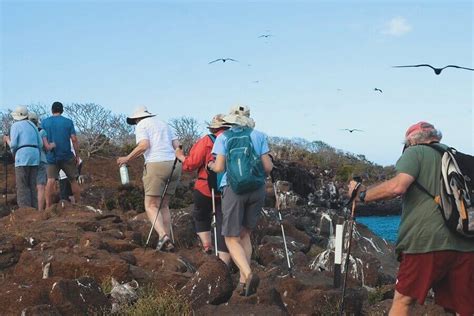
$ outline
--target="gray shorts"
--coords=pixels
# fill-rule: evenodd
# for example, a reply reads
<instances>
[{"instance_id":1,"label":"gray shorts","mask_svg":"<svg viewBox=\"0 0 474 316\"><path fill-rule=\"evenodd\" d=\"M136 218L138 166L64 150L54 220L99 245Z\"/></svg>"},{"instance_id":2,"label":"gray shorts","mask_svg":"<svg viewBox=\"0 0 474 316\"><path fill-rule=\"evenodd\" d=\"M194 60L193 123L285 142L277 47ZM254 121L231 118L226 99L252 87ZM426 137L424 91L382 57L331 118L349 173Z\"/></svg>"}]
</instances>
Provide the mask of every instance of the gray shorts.
<instances>
[{"instance_id":1,"label":"gray shorts","mask_svg":"<svg viewBox=\"0 0 474 316\"><path fill-rule=\"evenodd\" d=\"M47 163L44 163L42 161L38 167L37 180L37 185L45 185L47 182Z\"/></svg>"},{"instance_id":2,"label":"gray shorts","mask_svg":"<svg viewBox=\"0 0 474 316\"><path fill-rule=\"evenodd\" d=\"M230 186L225 186L222 195L222 212L223 216L222 225L222 235L229 237L236 237L240 236L241 228L244 227L251 230L255 228L262 208L264 206L265 194L265 186L251 192L243 194L235 194Z\"/></svg>"}]
</instances>

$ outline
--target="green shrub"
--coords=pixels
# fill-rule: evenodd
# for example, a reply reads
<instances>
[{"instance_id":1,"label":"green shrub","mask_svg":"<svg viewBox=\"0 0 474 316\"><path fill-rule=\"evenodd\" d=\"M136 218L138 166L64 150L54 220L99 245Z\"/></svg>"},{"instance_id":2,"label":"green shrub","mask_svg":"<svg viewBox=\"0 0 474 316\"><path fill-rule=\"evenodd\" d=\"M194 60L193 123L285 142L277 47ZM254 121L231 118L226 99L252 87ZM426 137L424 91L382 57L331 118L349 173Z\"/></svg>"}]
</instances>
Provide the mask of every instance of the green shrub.
<instances>
[{"instance_id":1,"label":"green shrub","mask_svg":"<svg viewBox=\"0 0 474 316\"><path fill-rule=\"evenodd\" d=\"M190 304L184 296L172 288L159 292L154 287L149 286L142 289L139 293L139 298L137 302L123 309L120 315L134 316L163 315L191 315L192 311Z\"/></svg>"}]
</instances>

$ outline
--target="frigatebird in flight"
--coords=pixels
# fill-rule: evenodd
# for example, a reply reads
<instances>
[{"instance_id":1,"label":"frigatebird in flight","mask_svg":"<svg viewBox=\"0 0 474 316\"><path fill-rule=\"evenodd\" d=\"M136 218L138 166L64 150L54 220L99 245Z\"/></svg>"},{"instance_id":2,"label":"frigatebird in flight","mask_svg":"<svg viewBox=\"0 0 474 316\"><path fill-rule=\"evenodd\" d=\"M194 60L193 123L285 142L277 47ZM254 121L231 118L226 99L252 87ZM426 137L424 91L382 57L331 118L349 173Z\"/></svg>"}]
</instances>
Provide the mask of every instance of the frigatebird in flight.
<instances>
[{"instance_id":1,"label":"frigatebird in flight","mask_svg":"<svg viewBox=\"0 0 474 316\"><path fill-rule=\"evenodd\" d=\"M383 91L382 90L378 88L374 88L374 91L379 91L377 92L383 93Z\"/></svg>"},{"instance_id":2,"label":"frigatebird in flight","mask_svg":"<svg viewBox=\"0 0 474 316\"><path fill-rule=\"evenodd\" d=\"M354 131L363 132L363 130L355 129L350 129L344 128L346 129L342 129L340 130L350 131L348 132L353 133Z\"/></svg>"},{"instance_id":3,"label":"frigatebird in flight","mask_svg":"<svg viewBox=\"0 0 474 316\"><path fill-rule=\"evenodd\" d=\"M220 58L215 60L214 60L208 63L209 64L216 63L214 62L222 61L224 63L227 61L239 62L237 60L230 58Z\"/></svg>"},{"instance_id":4,"label":"frigatebird in flight","mask_svg":"<svg viewBox=\"0 0 474 316\"><path fill-rule=\"evenodd\" d=\"M262 35L261 35L257 38L268 38L274 36L270 34L264 34Z\"/></svg>"},{"instance_id":5,"label":"frigatebird in flight","mask_svg":"<svg viewBox=\"0 0 474 316\"><path fill-rule=\"evenodd\" d=\"M462 67L455 65L448 65L444 67L440 68L436 68L428 64L419 64L417 65L408 65L396 66L392 66L395 68L399 68L418 67L428 67L434 70L434 71L436 75L440 75L443 69L448 68L454 68L463 69L467 70L474 71L474 69L470 68Z\"/></svg>"}]
</instances>

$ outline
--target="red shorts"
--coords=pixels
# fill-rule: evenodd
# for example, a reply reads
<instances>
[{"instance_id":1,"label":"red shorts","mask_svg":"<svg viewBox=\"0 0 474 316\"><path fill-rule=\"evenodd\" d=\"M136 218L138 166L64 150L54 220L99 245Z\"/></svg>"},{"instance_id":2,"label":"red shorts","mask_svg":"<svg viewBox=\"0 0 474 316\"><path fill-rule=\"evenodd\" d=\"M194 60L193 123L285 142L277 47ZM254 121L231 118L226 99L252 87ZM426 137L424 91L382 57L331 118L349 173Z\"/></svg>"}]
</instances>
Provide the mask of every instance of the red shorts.
<instances>
[{"instance_id":1,"label":"red shorts","mask_svg":"<svg viewBox=\"0 0 474 316\"><path fill-rule=\"evenodd\" d=\"M435 303L443 307L456 312L462 315L470 315L474 314L474 252L440 251L421 254L402 254L401 261L397 277L396 290L401 294L416 299L419 304L423 304L429 290L432 288L435 294Z\"/></svg>"}]
</instances>

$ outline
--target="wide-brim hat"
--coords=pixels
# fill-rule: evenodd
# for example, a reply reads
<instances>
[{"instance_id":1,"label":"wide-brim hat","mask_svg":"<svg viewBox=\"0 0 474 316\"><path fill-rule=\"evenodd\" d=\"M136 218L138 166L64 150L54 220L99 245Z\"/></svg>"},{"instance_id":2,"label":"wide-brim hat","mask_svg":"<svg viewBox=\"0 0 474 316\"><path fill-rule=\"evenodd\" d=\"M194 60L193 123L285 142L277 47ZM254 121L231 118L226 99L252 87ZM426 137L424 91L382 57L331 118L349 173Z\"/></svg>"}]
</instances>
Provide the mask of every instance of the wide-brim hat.
<instances>
[{"instance_id":1,"label":"wide-brim hat","mask_svg":"<svg viewBox=\"0 0 474 316\"><path fill-rule=\"evenodd\" d=\"M236 105L238 106L233 106L229 112L229 114L224 117L223 120L228 123L230 124L242 126L251 127L251 128L255 127L255 121L251 118L250 117L250 109L246 106L240 105Z\"/></svg>"},{"instance_id":2,"label":"wide-brim hat","mask_svg":"<svg viewBox=\"0 0 474 316\"><path fill-rule=\"evenodd\" d=\"M155 115L149 112L145 106L141 106L137 108L136 108L132 115L126 119L127 123L130 125L134 125L136 124L136 120L139 119L150 117L154 117Z\"/></svg>"},{"instance_id":3,"label":"wide-brim hat","mask_svg":"<svg viewBox=\"0 0 474 316\"><path fill-rule=\"evenodd\" d=\"M18 121L26 119L28 116L28 111L26 106L18 106L11 114L13 118L13 119Z\"/></svg>"},{"instance_id":4,"label":"wide-brim hat","mask_svg":"<svg viewBox=\"0 0 474 316\"><path fill-rule=\"evenodd\" d=\"M225 127L230 127L231 125L224 120L224 115L222 114L216 114L212 119L212 120L207 127L209 129L217 129Z\"/></svg>"}]
</instances>

